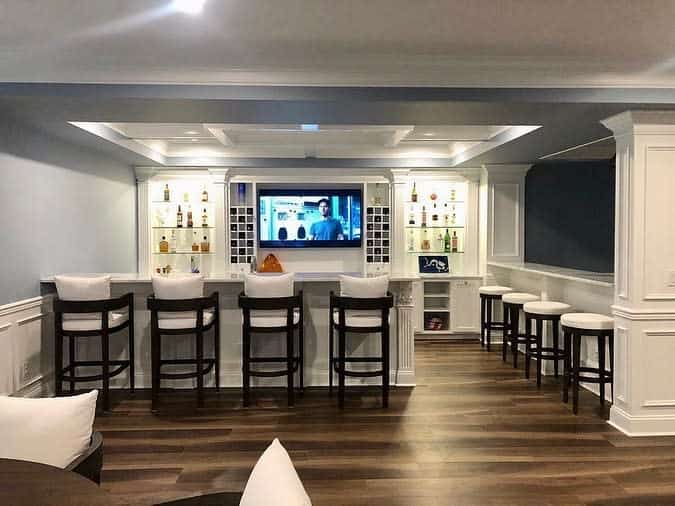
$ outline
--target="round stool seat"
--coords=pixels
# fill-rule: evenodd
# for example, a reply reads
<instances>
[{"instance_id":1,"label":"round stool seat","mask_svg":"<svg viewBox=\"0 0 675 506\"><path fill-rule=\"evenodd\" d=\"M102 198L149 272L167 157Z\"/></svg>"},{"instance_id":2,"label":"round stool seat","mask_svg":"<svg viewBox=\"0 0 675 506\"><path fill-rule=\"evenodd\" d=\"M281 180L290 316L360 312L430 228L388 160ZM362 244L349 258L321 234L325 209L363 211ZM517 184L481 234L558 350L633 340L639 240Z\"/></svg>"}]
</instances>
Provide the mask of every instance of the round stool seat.
<instances>
[{"instance_id":1,"label":"round stool seat","mask_svg":"<svg viewBox=\"0 0 675 506\"><path fill-rule=\"evenodd\" d=\"M566 313L561 318L561 323L563 326L577 329L592 330L612 330L614 327L614 320L612 317L600 314L590 313Z\"/></svg>"},{"instance_id":2,"label":"round stool seat","mask_svg":"<svg viewBox=\"0 0 675 506\"><path fill-rule=\"evenodd\" d=\"M567 312L571 309L570 305L561 302L549 301L536 301L526 303L523 308L524 312L527 313L539 315L561 315Z\"/></svg>"},{"instance_id":3,"label":"round stool seat","mask_svg":"<svg viewBox=\"0 0 675 506\"><path fill-rule=\"evenodd\" d=\"M509 287L493 285L494 286L483 286L479 288L479 294L488 295L495 295L497 296L512 292L513 290Z\"/></svg>"},{"instance_id":4,"label":"round stool seat","mask_svg":"<svg viewBox=\"0 0 675 506\"><path fill-rule=\"evenodd\" d=\"M532 294L520 292L510 292L502 296L502 303L523 305L530 302L539 301L540 297Z\"/></svg>"}]
</instances>

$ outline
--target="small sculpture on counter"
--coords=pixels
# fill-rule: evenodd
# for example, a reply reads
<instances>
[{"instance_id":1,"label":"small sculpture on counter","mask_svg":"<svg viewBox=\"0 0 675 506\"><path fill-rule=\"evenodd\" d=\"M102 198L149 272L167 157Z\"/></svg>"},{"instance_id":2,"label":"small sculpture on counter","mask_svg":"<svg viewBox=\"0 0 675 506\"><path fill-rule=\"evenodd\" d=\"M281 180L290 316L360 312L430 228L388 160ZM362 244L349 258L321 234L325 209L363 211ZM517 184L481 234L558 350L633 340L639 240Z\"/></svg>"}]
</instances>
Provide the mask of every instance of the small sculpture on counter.
<instances>
[{"instance_id":1,"label":"small sculpture on counter","mask_svg":"<svg viewBox=\"0 0 675 506\"><path fill-rule=\"evenodd\" d=\"M277 258L274 254L270 253L265 258L262 263L260 267L259 272L267 273L272 272L283 272L282 266Z\"/></svg>"}]
</instances>

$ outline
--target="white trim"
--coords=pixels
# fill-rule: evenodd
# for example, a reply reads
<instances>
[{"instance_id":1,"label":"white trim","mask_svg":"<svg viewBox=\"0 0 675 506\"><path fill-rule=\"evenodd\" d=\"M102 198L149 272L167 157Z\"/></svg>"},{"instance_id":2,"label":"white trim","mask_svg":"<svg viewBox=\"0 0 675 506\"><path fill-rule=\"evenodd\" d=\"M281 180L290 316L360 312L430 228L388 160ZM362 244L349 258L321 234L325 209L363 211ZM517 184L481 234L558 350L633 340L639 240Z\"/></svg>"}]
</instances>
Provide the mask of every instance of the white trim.
<instances>
[{"instance_id":1,"label":"white trim","mask_svg":"<svg viewBox=\"0 0 675 506\"><path fill-rule=\"evenodd\" d=\"M0 325L0 332L2 332L8 329L12 326L12 325L11 321L10 323L5 323L7 324Z\"/></svg>"},{"instance_id":2,"label":"white trim","mask_svg":"<svg viewBox=\"0 0 675 506\"><path fill-rule=\"evenodd\" d=\"M36 313L38 314L31 315L27 317L17 320L16 321L15 323L19 326L29 323L36 320L44 318L46 315L43 313Z\"/></svg>"},{"instance_id":3,"label":"white trim","mask_svg":"<svg viewBox=\"0 0 675 506\"><path fill-rule=\"evenodd\" d=\"M42 304L43 300L43 296L38 296L32 298L26 299L11 303L0 306L0 317L6 316L18 312L26 310L31 308L38 307Z\"/></svg>"},{"instance_id":4,"label":"white trim","mask_svg":"<svg viewBox=\"0 0 675 506\"><path fill-rule=\"evenodd\" d=\"M669 415L631 416L620 408L615 405L610 409L610 418L607 423L628 436L636 437L663 436L675 436L675 415Z\"/></svg>"},{"instance_id":5,"label":"white trim","mask_svg":"<svg viewBox=\"0 0 675 506\"><path fill-rule=\"evenodd\" d=\"M612 305L611 307L613 315L629 320L636 321L670 321L675 320L675 312L670 311L648 310L644 310L636 311L630 308L622 306Z\"/></svg>"}]
</instances>

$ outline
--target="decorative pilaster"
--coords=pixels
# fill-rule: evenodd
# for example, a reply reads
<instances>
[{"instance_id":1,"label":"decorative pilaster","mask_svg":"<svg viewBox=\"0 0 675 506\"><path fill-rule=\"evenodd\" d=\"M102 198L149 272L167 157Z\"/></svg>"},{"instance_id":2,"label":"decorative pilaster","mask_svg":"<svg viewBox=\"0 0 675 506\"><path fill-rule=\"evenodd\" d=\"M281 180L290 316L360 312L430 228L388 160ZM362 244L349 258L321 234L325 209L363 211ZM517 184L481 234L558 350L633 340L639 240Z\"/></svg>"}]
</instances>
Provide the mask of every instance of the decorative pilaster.
<instances>
[{"instance_id":1,"label":"decorative pilaster","mask_svg":"<svg viewBox=\"0 0 675 506\"><path fill-rule=\"evenodd\" d=\"M225 217L228 209L227 199L228 195L227 187L228 181L228 173L229 169L225 168L209 169L209 173L213 184L215 188L215 211L216 215L215 224L215 234L217 258L215 259L214 270L212 274L213 277L223 277L229 270L229 245L226 238L227 225Z\"/></svg>"},{"instance_id":2,"label":"decorative pilaster","mask_svg":"<svg viewBox=\"0 0 675 506\"><path fill-rule=\"evenodd\" d=\"M149 174L145 171L140 171L136 169L137 181L137 216L138 220L137 241L138 247L137 270L140 275L150 275L150 243L149 239L150 235L150 186L148 180Z\"/></svg>"},{"instance_id":3,"label":"decorative pilaster","mask_svg":"<svg viewBox=\"0 0 675 506\"><path fill-rule=\"evenodd\" d=\"M409 169L392 169L392 200L391 207L392 219L390 227L392 240L391 248L391 272L396 273L401 273L406 271L405 244L405 202L407 197Z\"/></svg>"},{"instance_id":4,"label":"decorative pilaster","mask_svg":"<svg viewBox=\"0 0 675 506\"><path fill-rule=\"evenodd\" d=\"M615 237L615 292L613 314L615 319L614 388L614 403L610 412L610 424L629 435L675 435L675 288L675 230L671 224L675 208L675 112L639 112L629 111L604 120L603 124L613 131L617 146Z\"/></svg>"},{"instance_id":5,"label":"decorative pilaster","mask_svg":"<svg viewBox=\"0 0 675 506\"><path fill-rule=\"evenodd\" d=\"M396 378L395 382L397 386L416 386L415 374L414 331L414 310L412 290L412 282L408 281L399 283L399 291L396 296L397 324L397 353L398 357L396 369Z\"/></svg>"}]
</instances>

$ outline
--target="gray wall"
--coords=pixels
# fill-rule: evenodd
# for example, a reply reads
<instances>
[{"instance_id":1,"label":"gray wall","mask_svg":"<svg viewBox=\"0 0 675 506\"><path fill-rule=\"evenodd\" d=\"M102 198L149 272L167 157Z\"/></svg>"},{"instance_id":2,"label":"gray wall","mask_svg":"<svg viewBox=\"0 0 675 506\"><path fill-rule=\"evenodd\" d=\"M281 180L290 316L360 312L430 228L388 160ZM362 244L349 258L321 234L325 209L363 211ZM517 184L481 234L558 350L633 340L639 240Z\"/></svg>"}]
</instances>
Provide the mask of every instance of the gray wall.
<instances>
[{"instance_id":1,"label":"gray wall","mask_svg":"<svg viewBox=\"0 0 675 506\"><path fill-rule=\"evenodd\" d=\"M137 252L136 237L136 186L132 168L114 160L103 154L85 149L48 136L42 132L5 120L0 120L0 255L0 305L40 295L39 277L65 272L135 272Z\"/></svg>"}]
</instances>

